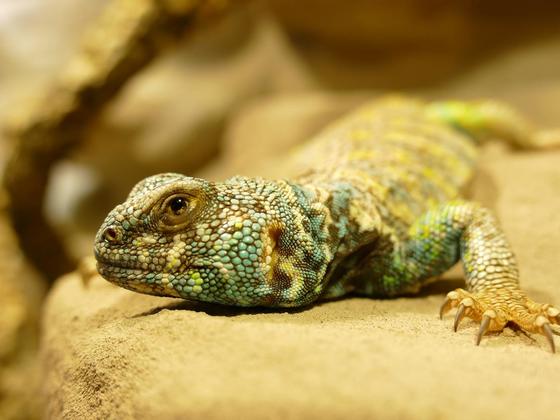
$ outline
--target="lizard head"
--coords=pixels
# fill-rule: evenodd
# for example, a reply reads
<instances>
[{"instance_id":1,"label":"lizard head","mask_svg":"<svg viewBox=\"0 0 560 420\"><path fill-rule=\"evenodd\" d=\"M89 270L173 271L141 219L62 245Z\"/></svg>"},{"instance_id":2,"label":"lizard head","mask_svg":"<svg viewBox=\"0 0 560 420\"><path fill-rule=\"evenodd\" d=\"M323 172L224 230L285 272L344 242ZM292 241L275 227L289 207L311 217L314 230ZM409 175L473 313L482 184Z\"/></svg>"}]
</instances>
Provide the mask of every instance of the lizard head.
<instances>
[{"instance_id":1,"label":"lizard head","mask_svg":"<svg viewBox=\"0 0 560 420\"><path fill-rule=\"evenodd\" d=\"M108 215L96 235L94 251L99 272L104 278L125 288L142 293L242 306L289 306L302 299L316 283L325 264L320 255L309 247L311 239L307 223L302 220L299 200L287 182L237 177L220 183L169 173L146 178L134 187L125 202L115 207Z\"/></svg>"}]
</instances>

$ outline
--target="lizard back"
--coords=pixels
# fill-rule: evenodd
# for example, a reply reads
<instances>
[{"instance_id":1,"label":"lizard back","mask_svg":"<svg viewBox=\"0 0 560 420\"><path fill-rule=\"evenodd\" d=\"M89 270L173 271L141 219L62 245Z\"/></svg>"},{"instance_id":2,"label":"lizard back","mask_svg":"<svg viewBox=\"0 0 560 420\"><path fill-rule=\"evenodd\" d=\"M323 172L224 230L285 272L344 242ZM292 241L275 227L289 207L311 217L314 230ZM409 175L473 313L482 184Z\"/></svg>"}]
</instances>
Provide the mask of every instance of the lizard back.
<instances>
[{"instance_id":1,"label":"lizard back","mask_svg":"<svg viewBox=\"0 0 560 420\"><path fill-rule=\"evenodd\" d=\"M378 212L383 222L398 233L403 232L422 214L429 208L458 197L472 175L477 155L476 141L465 133L435 119L427 113L425 104L416 100L391 97L369 103L331 125L296 152L294 158L301 175L295 179L300 184L326 188L331 191L340 190L340 184L347 184L354 190L352 207L357 214L356 220Z\"/></svg>"}]
</instances>

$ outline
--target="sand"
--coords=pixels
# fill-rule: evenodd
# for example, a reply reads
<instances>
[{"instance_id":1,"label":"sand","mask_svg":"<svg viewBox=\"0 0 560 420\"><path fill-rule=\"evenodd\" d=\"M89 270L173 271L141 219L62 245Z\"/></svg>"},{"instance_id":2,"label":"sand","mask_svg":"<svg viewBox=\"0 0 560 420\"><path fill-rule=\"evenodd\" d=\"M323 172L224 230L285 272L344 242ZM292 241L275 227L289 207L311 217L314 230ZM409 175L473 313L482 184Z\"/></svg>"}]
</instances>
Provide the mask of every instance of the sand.
<instances>
[{"instance_id":1,"label":"sand","mask_svg":"<svg viewBox=\"0 0 560 420\"><path fill-rule=\"evenodd\" d=\"M560 418L557 399L560 374L560 353L552 355L543 336L525 334L508 328L501 334L485 337L479 348L473 344L477 325L466 320L456 334L452 332L452 314L441 321L436 314L447 290L461 285L461 270L455 272L423 291L420 296L386 300L354 297L315 305L302 311L274 311L244 310L189 303L174 299L146 296L120 289L95 276L86 288L77 273L60 278L48 299L43 325L42 360L46 373L43 387L47 418L247 418L432 418L490 418L495 419ZM536 300L560 304L560 280L557 275L560 235L560 151L511 153L489 148L482 158L482 175L475 181L474 195L496 211L519 259L523 287Z\"/></svg>"}]
</instances>

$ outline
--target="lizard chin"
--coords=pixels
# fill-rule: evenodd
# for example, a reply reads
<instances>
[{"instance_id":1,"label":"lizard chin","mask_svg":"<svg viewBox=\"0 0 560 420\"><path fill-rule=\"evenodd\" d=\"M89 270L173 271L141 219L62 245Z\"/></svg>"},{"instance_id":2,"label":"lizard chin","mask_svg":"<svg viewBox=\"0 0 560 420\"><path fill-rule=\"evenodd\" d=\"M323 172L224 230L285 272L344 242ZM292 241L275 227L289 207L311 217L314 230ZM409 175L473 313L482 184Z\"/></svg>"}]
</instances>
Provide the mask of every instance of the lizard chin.
<instances>
[{"instance_id":1,"label":"lizard chin","mask_svg":"<svg viewBox=\"0 0 560 420\"><path fill-rule=\"evenodd\" d=\"M97 259L97 270L104 279L118 286L134 292L151 295L179 298L195 301L246 306L254 306L254 301L241 298L227 292L227 281L224 277L224 272L211 266L202 264L198 265L190 265L179 272L156 273L134 266L129 262L108 262L102 259ZM222 283L222 295L219 300L208 296L202 285L201 276L196 274L199 270L209 272ZM233 282L234 272L229 272L230 278Z\"/></svg>"},{"instance_id":2,"label":"lizard chin","mask_svg":"<svg viewBox=\"0 0 560 420\"><path fill-rule=\"evenodd\" d=\"M97 263L97 269L99 273L103 278L112 283L129 290L146 294L159 295L166 289L156 282L149 282L148 278L149 273L141 269L103 262L98 260ZM171 293L166 293L166 295L178 296Z\"/></svg>"}]
</instances>

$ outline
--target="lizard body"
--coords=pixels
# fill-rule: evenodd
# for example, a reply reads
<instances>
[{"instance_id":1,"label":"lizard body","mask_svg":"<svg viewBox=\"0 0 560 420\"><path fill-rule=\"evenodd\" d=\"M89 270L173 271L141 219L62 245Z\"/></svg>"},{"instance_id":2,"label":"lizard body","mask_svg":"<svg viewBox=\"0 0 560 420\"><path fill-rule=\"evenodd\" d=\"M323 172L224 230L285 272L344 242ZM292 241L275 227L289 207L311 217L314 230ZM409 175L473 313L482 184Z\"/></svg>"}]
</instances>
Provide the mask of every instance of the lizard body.
<instances>
[{"instance_id":1,"label":"lizard body","mask_svg":"<svg viewBox=\"0 0 560 420\"><path fill-rule=\"evenodd\" d=\"M460 199L461 192L475 168L479 140L497 135L521 146L536 146L544 138L534 131L510 108L495 102L425 102L393 97L371 102L328 127L298 151L294 159L301 175L287 181L237 177L217 183L170 173L152 176L136 184L125 202L110 212L96 236L95 249L99 272L106 279L128 289L144 293L239 306L301 307L320 299L355 293L378 297L388 297L417 292L421 286L462 260L467 286L449 293L440 313L458 306L454 329L465 315L481 322L477 343L487 331L501 331L510 320L528 331L544 333L554 350L551 325L560 322L560 311L550 305L533 302L518 286L518 270L513 253L491 212L477 204Z\"/></svg>"}]
</instances>

